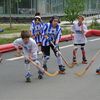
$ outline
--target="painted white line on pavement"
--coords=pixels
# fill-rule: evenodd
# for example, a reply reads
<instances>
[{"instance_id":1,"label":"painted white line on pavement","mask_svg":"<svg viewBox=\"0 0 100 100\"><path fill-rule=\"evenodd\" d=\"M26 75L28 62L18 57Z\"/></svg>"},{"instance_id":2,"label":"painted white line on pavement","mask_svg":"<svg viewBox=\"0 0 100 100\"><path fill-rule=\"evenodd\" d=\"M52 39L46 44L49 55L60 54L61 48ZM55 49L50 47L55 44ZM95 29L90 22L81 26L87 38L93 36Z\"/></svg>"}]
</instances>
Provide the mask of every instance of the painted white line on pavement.
<instances>
[{"instance_id":1,"label":"painted white line on pavement","mask_svg":"<svg viewBox=\"0 0 100 100\"><path fill-rule=\"evenodd\" d=\"M72 47L74 45L72 44L69 45L60 47L60 49L69 48L67 47ZM100 38L98 38L89 40L87 41L93 42L99 40L100 40Z\"/></svg>"},{"instance_id":2,"label":"painted white line on pavement","mask_svg":"<svg viewBox=\"0 0 100 100\"><path fill-rule=\"evenodd\" d=\"M97 39L88 40L92 42L95 41L100 40L100 38L96 38Z\"/></svg>"},{"instance_id":3,"label":"painted white line on pavement","mask_svg":"<svg viewBox=\"0 0 100 100\"><path fill-rule=\"evenodd\" d=\"M67 48L68 47L72 47L74 45L72 44L70 45L60 47L60 49Z\"/></svg>"}]
</instances>

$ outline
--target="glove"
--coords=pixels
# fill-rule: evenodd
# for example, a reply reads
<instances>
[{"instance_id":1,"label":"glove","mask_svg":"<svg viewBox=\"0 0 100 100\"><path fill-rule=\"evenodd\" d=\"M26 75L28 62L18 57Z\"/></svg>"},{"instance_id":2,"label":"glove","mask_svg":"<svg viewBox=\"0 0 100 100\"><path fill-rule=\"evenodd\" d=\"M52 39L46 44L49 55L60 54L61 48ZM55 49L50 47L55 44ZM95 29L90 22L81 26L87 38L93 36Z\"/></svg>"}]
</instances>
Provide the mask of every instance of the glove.
<instances>
[{"instance_id":1,"label":"glove","mask_svg":"<svg viewBox=\"0 0 100 100\"><path fill-rule=\"evenodd\" d=\"M50 42L51 40L52 39L48 37L47 40L48 41Z\"/></svg>"},{"instance_id":2,"label":"glove","mask_svg":"<svg viewBox=\"0 0 100 100\"><path fill-rule=\"evenodd\" d=\"M58 49L59 47L59 45L57 44L55 44L55 49Z\"/></svg>"},{"instance_id":3,"label":"glove","mask_svg":"<svg viewBox=\"0 0 100 100\"><path fill-rule=\"evenodd\" d=\"M61 52L60 51L56 51L56 55L57 57L61 55Z\"/></svg>"}]
</instances>

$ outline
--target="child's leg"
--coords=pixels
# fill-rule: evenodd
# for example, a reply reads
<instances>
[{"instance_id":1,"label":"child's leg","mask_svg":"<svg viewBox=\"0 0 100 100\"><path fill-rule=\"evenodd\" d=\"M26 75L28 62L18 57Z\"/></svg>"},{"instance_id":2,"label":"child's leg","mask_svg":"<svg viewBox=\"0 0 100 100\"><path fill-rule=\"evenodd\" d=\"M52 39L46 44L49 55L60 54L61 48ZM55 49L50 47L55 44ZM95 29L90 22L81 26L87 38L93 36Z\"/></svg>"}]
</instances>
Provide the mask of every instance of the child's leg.
<instances>
[{"instance_id":1,"label":"child's leg","mask_svg":"<svg viewBox=\"0 0 100 100\"><path fill-rule=\"evenodd\" d=\"M27 59L25 59L24 63L25 61L25 72L26 70L25 74L26 82L30 82L31 81L30 77L32 76L30 69L30 63L29 65L30 61Z\"/></svg>"},{"instance_id":2,"label":"child's leg","mask_svg":"<svg viewBox=\"0 0 100 100\"><path fill-rule=\"evenodd\" d=\"M86 54L83 44L81 47L82 55L82 61L83 59L82 63L84 64L87 64Z\"/></svg>"},{"instance_id":3,"label":"child's leg","mask_svg":"<svg viewBox=\"0 0 100 100\"><path fill-rule=\"evenodd\" d=\"M74 45L73 54L73 63L77 63L76 59L77 49L78 51L78 46L76 45Z\"/></svg>"},{"instance_id":4,"label":"child's leg","mask_svg":"<svg viewBox=\"0 0 100 100\"><path fill-rule=\"evenodd\" d=\"M38 71L38 75L39 73L38 78L41 79L43 78L43 73L39 68ZM39 66L41 67L41 63L37 60L33 61Z\"/></svg>"},{"instance_id":5,"label":"child's leg","mask_svg":"<svg viewBox=\"0 0 100 100\"><path fill-rule=\"evenodd\" d=\"M62 58L58 52L59 51L55 50L54 46L51 45L51 47L57 59L57 63L59 67L59 72L60 74L64 74L65 72L65 66L63 66ZM58 47L58 49L59 49L59 48Z\"/></svg>"},{"instance_id":6,"label":"child's leg","mask_svg":"<svg viewBox=\"0 0 100 100\"><path fill-rule=\"evenodd\" d=\"M43 54L43 67L47 72L47 61L49 60L50 56L50 46L42 46L41 48L43 49L41 50Z\"/></svg>"}]
</instances>

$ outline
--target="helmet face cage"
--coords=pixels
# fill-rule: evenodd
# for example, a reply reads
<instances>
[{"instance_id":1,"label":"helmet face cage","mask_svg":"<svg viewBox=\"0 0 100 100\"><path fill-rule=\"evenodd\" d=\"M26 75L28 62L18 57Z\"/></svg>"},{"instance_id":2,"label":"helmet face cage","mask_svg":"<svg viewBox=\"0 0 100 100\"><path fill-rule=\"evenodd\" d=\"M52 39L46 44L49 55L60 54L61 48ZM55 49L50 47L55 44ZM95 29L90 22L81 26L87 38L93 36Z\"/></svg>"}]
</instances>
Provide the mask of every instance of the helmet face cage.
<instances>
[{"instance_id":1,"label":"helmet face cage","mask_svg":"<svg viewBox=\"0 0 100 100\"><path fill-rule=\"evenodd\" d=\"M34 18L35 22L41 22L41 19L39 18Z\"/></svg>"}]
</instances>

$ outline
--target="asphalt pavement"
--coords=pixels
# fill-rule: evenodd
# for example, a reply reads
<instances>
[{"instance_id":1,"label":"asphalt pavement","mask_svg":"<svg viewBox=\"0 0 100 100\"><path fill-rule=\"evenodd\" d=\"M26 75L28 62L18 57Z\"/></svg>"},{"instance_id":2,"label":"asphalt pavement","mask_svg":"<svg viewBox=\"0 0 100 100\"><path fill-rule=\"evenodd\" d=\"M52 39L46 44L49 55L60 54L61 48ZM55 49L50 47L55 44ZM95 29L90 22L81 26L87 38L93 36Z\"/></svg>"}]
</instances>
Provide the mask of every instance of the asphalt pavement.
<instances>
[{"instance_id":1,"label":"asphalt pavement","mask_svg":"<svg viewBox=\"0 0 100 100\"><path fill-rule=\"evenodd\" d=\"M80 64L77 65L73 68L68 68L66 65L66 74L64 75L58 75L54 77L49 77L45 75L44 74L44 78L41 80L38 79L38 75L36 67L31 65L32 69L32 74L33 74L31 83L25 83L24 73L25 71L23 59L22 60L10 61L3 61L0 65L0 100L100 100L100 76L95 74L96 69L100 66L100 53L97 57L95 61L91 66L84 76L80 77L76 76L75 73L76 72L86 67L87 65L84 65L80 63L82 61L81 56L81 52L79 48L77 55L77 60ZM100 48L100 37L90 37L92 38L88 38L88 41L86 47L86 51L88 63L92 60L91 59L96 53ZM68 41L70 42L64 42L60 43L60 48L63 56L70 64L72 60L72 52L73 48L72 41ZM51 57L48 63L48 71L52 73L58 70L58 67L56 63L56 59L52 51L51 52ZM3 58L6 59L14 57L15 53L16 52L9 52L3 54ZM39 58L41 58L41 55L39 55Z\"/></svg>"}]
</instances>

